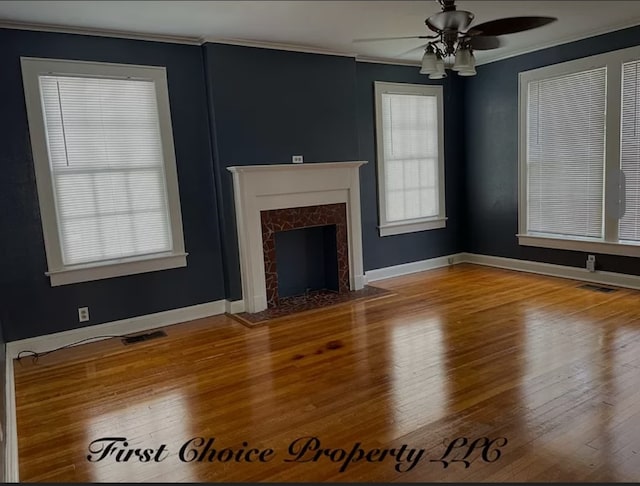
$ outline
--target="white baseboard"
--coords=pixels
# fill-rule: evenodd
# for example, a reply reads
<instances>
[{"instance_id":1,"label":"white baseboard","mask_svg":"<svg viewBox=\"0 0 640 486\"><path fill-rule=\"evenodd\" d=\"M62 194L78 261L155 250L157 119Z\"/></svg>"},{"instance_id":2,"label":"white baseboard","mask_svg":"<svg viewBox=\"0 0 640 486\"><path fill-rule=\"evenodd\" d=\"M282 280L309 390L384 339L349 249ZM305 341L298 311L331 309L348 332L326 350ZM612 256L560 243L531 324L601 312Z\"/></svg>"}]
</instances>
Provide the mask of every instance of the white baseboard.
<instances>
[{"instance_id":1,"label":"white baseboard","mask_svg":"<svg viewBox=\"0 0 640 486\"><path fill-rule=\"evenodd\" d=\"M640 276L602 271L590 272L584 268L575 267L524 260L468 253L464 253L460 255L463 262L513 270L544 275L571 279L607 285L616 286L640 290Z\"/></svg>"},{"instance_id":2,"label":"white baseboard","mask_svg":"<svg viewBox=\"0 0 640 486\"><path fill-rule=\"evenodd\" d=\"M225 300L225 312L229 314L236 314L241 313L245 311L245 308L244 301L242 300L233 301Z\"/></svg>"},{"instance_id":3,"label":"white baseboard","mask_svg":"<svg viewBox=\"0 0 640 486\"><path fill-rule=\"evenodd\" d=\"M17 425L16 416L15 386L13 364L13 359L6 351L5 362L5 425L4 429L5 437L4 441L5 449L5 459L4 482L9 483L19 483L18 450Z\"/></svg>"},{"instance_id":4,"label":"white baseboard","mask_svg":"<svg viewBox=\"0 0 640 486\"><path fill-rule=\"evenodd\" d=\"M365 278L366 282L371 282L428 270L444 267L462 262L461 257L464 254L454 254L445 256L414 262L371 270L365 272Z\"/></svg>"},{"instance_id":5,"label":"white baseboard","mask_svg":"<svg viewBox=\"0 0 640 486\"><path fill-rule=\"evenodd\" d=\"M15 359L20 351L27 350L38 353L47 351L72 344L85 339L90 339L105 335L124 335L153 329L211 316L225 313L227 301L221 300L140 316L71 330L67 331L9 342L6 349L7 358Z\"/></svg>"},{"instance_id":6,"label":"white baseboard","mask_svg":"<svg viewBox=\"0 0 640 486\"><path fill-rule=\"evenodd\" d=\"M452 264L469 263L524 272L570 279L640 290L640 276L602 271L590 272L584 268L575 267L524 260L469 253L460 253L447 256L367 271L365 275L367 282L371 282L447 266Z\"/></svg>"}]
</instances>

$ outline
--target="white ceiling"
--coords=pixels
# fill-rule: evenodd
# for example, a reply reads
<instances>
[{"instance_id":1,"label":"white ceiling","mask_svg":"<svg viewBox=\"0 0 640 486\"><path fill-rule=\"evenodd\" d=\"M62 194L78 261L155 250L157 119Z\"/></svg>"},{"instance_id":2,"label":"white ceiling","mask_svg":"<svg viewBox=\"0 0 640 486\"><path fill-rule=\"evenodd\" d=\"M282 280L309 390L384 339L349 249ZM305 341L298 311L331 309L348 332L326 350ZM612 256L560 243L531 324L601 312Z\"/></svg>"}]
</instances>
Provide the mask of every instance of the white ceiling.
<instances>
[{"instance_id":1,"label":"white ceiling","mask_svg":"<svg viewBox=\"0 0 640 486\"><path fill-rule=\"evenodd\" d=\"M404 1L79 1L0 1L0 23L10 27L14 23L45 24L54 30L58 27L85 30L173 37L195 42L204 40L233 41L257 45L276 44L281 47L296 46L305 49L353 55L363 58L417 63L422 55L420 40L353 41L357 39L429 34L424 23L428 16L441 11L436 0ZM486 62L624 27L640 24L640 1L593 0L589 1L510 1L458 0L458 10L469 10L475 14L475 24L502 17L536 15L557 17L559 21L538 29L502 37L504 46L496 50L475 52L479 63Z\"/></svg>"}]
</instances>

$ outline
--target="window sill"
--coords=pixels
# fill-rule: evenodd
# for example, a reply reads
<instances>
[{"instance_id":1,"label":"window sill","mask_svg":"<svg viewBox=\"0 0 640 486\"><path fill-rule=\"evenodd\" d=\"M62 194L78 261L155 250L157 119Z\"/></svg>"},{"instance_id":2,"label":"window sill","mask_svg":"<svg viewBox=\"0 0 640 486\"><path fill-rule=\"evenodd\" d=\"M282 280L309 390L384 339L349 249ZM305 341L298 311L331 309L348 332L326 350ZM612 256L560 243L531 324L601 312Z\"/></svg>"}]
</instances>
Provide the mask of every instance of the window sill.
<instances>
[{"instance_id":1,"label":"window sill","mask_svg":"<svg viewBox=\"0 0 640 486\"><path fill-rule=\"evenodd\" d=\"M181 253L179 254L158 254L140 258L118 260L106 263L70 266L60 270L45 272L50 278L52 288L53 287L70 284L111 278L174 268L187 267L186 261L187 253Z\"/></svg>"},{"instance_id":2,"label":"window sill","mask_svg":"<svg viewBox=\"0 0 640 486\"><path fill-rule=\"evenodd\" d=\"M520 246L527 246L578 251L585 252L625 256L636 257L640 257L640 246L632 243L622 243L590 240L570 239L548 236L517 234Z\"/></svg>"},{"instance_id":3,"label":"window sill","mask_svg":"<svg viewBox=\"0 0 640 486\"><path fill-rule=\"evenodd\" d=\"M438 218L423 220L412 221L410 222L404 221L396 223L389 223L379 226L379 233L381 237L410 233L434 229L437 229L446 227L446 223L447 217L443 218Z\"/></svg>"}]
</instances>

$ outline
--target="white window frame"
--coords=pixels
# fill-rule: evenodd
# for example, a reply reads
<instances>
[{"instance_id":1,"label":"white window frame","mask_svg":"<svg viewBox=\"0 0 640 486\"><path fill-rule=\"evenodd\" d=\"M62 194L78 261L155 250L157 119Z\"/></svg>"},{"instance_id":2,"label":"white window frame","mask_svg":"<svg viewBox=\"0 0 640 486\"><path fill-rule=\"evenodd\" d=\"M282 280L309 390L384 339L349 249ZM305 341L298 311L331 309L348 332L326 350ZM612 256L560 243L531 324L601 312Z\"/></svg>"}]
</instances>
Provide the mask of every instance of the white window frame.
<instances>
[{"instance_id":1,"label":"white window frame","mask_svg":"<svg viewBox=\"0 0 640 486\"><path fill-rule=\"evenodd\" d=\"M182 223L174 145L172 130L166 71L164 67L50 59L21 57L23 82L43 232L48 268L46 273L50 278L51 286L56 286L187 266ZM172 235L172 250L167 252L67 266L63 262L49 158L39 82L39 76L44 74L52 75L73 75L121 79L128 78L148 80L155 82L160 131L164 158L168 208Z\"/></svg>"},{"instance_id":2,"label":"white window frame","mask_svg":"<svg viewBox=\"0 0 640 486\"><path fill-rule=\"evenodd\" d=\"M519 73L519 213L518 217L519 223L517 236L520 245L527 246L570 250L606 254L640 257L640 244L618 242L618 221L615 210L618 206L619 193L614 178L619 175L621 156L622 69L622 64L640 59L640 46L636 46L593 56L578 59ZM603 207L604 235L602 239L584 238L528 233L527 214L527 179L527 127L528 86L531 82L604 67L607 67L607 79L605 133L604 202Z\"/></svg>"},{"instance_id":3,"label":"white window frame","mask_svg":"<svg viewBox=\"0 0 640 486\"><path fill-rule=\"evenodd\" d=\"M446 227L445 188L444 139L443 86L384 82L374 81L376 122L377 170L378 187L379 233L381 237L409 233ZM382 131L383 127L382 114L382 94L400 94L429 96L436 97L437 106L438 142L438 185L439 215L432 217L389 222L386 217L385 163Z\"/></svg>"}]
</instances>

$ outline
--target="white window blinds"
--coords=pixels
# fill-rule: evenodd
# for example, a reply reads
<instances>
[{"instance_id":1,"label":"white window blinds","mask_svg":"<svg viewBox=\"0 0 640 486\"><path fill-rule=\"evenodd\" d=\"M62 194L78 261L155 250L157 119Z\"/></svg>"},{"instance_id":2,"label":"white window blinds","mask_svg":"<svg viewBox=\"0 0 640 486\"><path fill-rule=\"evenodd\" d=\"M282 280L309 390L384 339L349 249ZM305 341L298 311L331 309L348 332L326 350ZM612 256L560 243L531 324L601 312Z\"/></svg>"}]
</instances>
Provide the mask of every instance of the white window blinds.
<instances>
[{"instance_id":1,"label":"white window blinds","mask_svg":"<svg viewBox=\"0 0 640 486\"><path fill-rule=\"evenodd\" d=\"M640 242L640 60L623 64L622 73L623 80L622 93L621 151L621 168L625 175L626 184L625 195L626 210L619 223L619 239L629 241Z\"/></svg>"},{"instance_id":2,"label":"white window blinds","mask_svg":"<svg viewBox=\"0 0 640 486\"><path fill-rule=\"evenodd\" d=\"M109 260L172 251L171 225L168 210L163 155L154 82L143 80L41 75L39 79L52 180L63 263L69 265Z\"/></svg>"},{"instance_id":3,"label":"white window blinds","mask_svg":"<svg viewBox=\"0 0 640 486\"><path fill-rule=\"evenodd\" d=\"M435 216L439 215L438 174L438 112L436 96L382 93L382 130L384 158L384 178L386 221L390 222Z\"/></svg>"},{"instance_id":4,"label":"white window blinds","mask_svg":"<svg viewBox=\"0 0 640 486\"><path fill-rule=\"evenodd\" d=\"M603 238L603 198L605 151L606 87L606 68L600 68L529 83L527 121L527 219L529 232L592 238Z\"/></svg>"}]
</instances>

